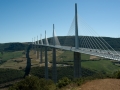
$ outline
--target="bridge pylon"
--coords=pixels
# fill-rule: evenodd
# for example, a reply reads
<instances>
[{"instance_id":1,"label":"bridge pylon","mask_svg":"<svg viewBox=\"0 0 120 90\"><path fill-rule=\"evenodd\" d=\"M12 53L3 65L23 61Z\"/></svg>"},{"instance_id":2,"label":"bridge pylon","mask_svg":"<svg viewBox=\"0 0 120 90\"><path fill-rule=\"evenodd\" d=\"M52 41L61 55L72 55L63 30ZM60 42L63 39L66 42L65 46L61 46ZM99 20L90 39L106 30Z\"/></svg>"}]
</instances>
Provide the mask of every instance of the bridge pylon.
<instances>
[{"instance_id":1,"label":"bridge pylon","mask_svg":"<svg viewBox=\"0 0 120 90\"><path fill-rule=\"evenodd\" d=\"M78 78L82 76L81 65L81 53L77 52L74 52L74 78ZM75 49L79 49L79 43L78 30L78 25L77 12L77 3L75 3Z\"/></svg>"}]
</instances>

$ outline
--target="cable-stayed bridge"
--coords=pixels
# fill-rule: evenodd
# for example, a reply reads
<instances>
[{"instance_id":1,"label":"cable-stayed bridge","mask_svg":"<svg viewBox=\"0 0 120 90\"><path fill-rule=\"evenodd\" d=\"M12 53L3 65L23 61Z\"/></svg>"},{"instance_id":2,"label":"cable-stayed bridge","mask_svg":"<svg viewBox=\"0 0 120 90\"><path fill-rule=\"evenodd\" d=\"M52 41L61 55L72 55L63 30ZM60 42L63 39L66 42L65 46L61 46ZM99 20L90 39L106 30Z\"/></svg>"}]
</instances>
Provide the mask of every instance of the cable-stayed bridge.
<instances>
[{"instance_id":1,"label":"cable-stayed bridge","mask_svg":"<svg viewBox=\"0 0 120 90\"><path fill-rule=\"evenodd\" d=\"M49 42L46 34L46 30L45 33L45 37L46 38L42 39L42 36L40 40L39 41L37 36L37 41L36 42L34 38L33 46L34 44L36 47L40 46L41 48L45 47L45 77L47 80L48 76L48 68L47 51L47 47L49 47L53 48L53 79L56 83L57 78L56 73L56 49L60 49L72 51L74 52L74 77L81 77L81 53L92 55L104 58L113 59L111 60L116 60L120 61L120 53L119 51L115 51L106 41L102 38L90 27L81 19L82 23L79 24L78 21L77 8L77 4L75 4L75 16L73 20L68 33L68 37L66 37L64 44L65 45L61 45L57 36L55 33L54 28L54 23L53 26L53 35L50 39ZM74 37L74 40L68 41L68 38L70 37ZM72 42L73 45L69 45L68 42ZM81 30L83 30L84 31L83 36ZM92 35L87 35L85 34L89 33ZM79 36L79 31L80 29L80 34ZM41 55L42 53L42 48L41 50ZM39 60L42 60L42 56L41 59ZM80 25L84 24L83 25L83 26ZM78 27L79 27L79 29L78 31Z\"/></svg>"}]
</instances>

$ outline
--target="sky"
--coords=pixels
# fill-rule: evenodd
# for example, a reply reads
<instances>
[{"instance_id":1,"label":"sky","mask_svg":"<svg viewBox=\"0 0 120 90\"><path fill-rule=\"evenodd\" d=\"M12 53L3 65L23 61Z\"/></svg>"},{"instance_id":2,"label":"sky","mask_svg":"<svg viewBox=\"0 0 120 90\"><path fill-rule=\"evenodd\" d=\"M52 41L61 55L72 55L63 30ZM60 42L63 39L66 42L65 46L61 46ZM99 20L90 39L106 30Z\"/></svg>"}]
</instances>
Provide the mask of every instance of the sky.
<instances>
[{"instance_id":1,"label":"sky","mask_svg":"<svg viewBox=\"0 0 120 90\"><path fill-rule=\"evenodd\" d=\"M117 38L115 37L120 37L120 0L0 0L0 43L15 42L31 42L33 37L34 39L34 36L36 40L38 35L38 38L40 38L40 34L42 34L42 38L46 37L45 36L45 31L46 29L47 37L52 37L53 23L55 26L55 30L57 35L59 36L63 36L67 35L73 19L74 18L75 8L75 3L77 3L78 15L78 17L82 17L87 24L91 27L101 36L112 37ZM78 22L79 24L79 19Z\"/></svg>"}]
</instances>

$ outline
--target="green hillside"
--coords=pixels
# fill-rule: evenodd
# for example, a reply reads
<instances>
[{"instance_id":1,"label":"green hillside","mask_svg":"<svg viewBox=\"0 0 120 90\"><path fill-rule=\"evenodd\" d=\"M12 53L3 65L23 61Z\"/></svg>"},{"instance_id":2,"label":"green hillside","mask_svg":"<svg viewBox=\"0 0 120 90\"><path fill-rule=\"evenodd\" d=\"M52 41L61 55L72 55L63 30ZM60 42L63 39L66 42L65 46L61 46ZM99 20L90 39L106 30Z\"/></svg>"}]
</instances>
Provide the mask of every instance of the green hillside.
<instances>
[{"instance_id":1,"label":"green hillside","mask_svg":"<svg viewBox=\"0 0 120 90\"><path fill-rule=\"evenodd\" d=\"M75 37L73 36L58 36L59 41L61 45L74 46L76 45L74 45L75 41ZM106 37L100 37L102 38L113 48L116 50L120 50L120 38L116 38ZM86 38L90 38L87 36L79 36L79 42L81 42L83 37ZM97 39L98 37L92 37L91 35L90 39L91 38L92 41L94 39L92 38ZM48 41L51 42L52 41L51 38L48 38ZM90 44L88 43L90 42L86 43L86 44ZM43 41L44 41L44 40L43 39Z\"/></svg>"},{"instance_id":2,"label":"green hillside","mask_svg":"<svg viewBox=\"0 0 120 90\"><path fill-rule=\"evenodd\" d=\"M92 60L87 61L89 60L85 61L81 63L82 67L90 69L90 70L94 70L95 71L104 73L111 74L116 71L119 70L120 70L120 67L119 67L115 65L109 60L96 60L92 61Z\"/></svg>"},{"instance_id":3,"label":"green hillside","mask_svg":"<svg viewBox=\"0 0 120 90\"><path fill-rule=\"evenodd\" d=\"M6 43L0 44L0 51L14 51L21 50L25 50L26 46L32 42L24 43L19 43L15 42L17 43ZM116 50L120 50L120 38L116 38L106 37L100 37L102 38L113 48ZM61 45L74 46L75 39L74 36L58 36L59 41ZM88 38L88 36L79 36L79 39L80 43L83 37ZM51 39L53 38L48 38L49 43L53 43L51 42L52 40ZM94 38L99 38L97 37L91 37L91 39ZM43 41L44 43L44 38Z\"/></svg>"},{"instance_id":4,"label":"green hillside","mask_svg":"<svg viewBox=\"0 0 120 90\"><path fill-rule=\"evenodd\" d=\"M17 58L23 56L23 51L16 51L12 52L4 52L0 53L0 64L1 64L7 61L7 60Z\"/></svg>"},{"instance_id":5,"label":"green hillside","mask_svg":"<svg viewBox=\"0 0 120 90\"><path fill-rule=\"evenodd\" d=\"M117 70L120 70L120 67L116 66L111 60L103 59L101 61L99 57L96 58L98 59L90 59L90 55L85 54L81 54L81 60L82 62L81 63L82 67L87 69L95 71L104 73L111 74ZM62 57L61 63L62 61L64 64L64 62L68 64L73 65L73 52L69 51L64 51L64 53L63 53L59 56L57 57Z\"/></svg>"},{"instance_id":6,"label":"green hillside","mask_svg":"<svg viewBox=\"0 0 120 90\"><path fill-rule=\"evenodd\" d=\"M22 43L3 43L5 44L0 44L0 52L3 51L16 51L25 50L25 49L27 45L28 44Z\"/></svg>"}]
</instances>

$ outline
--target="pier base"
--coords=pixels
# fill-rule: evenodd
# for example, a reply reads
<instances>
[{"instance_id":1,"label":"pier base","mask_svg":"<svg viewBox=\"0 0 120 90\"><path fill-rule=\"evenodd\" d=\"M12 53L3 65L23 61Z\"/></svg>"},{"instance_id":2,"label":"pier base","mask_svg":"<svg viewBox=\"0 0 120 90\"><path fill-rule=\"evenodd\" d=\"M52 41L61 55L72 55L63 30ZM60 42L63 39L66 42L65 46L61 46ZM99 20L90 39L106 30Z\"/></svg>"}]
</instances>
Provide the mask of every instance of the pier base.
<instances>
[{"instance_id":1,"label":"pier base","mask_svg":"<svg viewBox=\"0 0 120 90\"><path fill-rule=\"evenodd\" d=\"M45 79L48 79L48 65L47 52L47 47L45 47Z\"/></svg>"},{"instance_id":2,"label":"pier base","mask_svg":"<svg viewBox=\"0 0 120 90\"><path fill-rule=\"evenodd\" d=\"M57 75L56 62L56 50L57 49L53 48L53 66L52 64L53 73L52 78L55 83L57 83Z\"/></svg>"},{"instance_id":3,"label":"pier base","mask_svg":"<svg viewBox=\"0 0 120 90\"><path fill-rule=\"evenodd\" d=\"M40 48L40 63L44 62L42 60L42 45Z\"/></svg>"},{"instance_id":4,"label":"pier base","mask_svg":"<svg viewBox=\"0 0 120 90\"><path fill-rule=\"evenodd\" d=\"M74 78L80 78L82 76L81 65L81 53L77 52L74 52Z\"/></svg>"}]
</instances>

